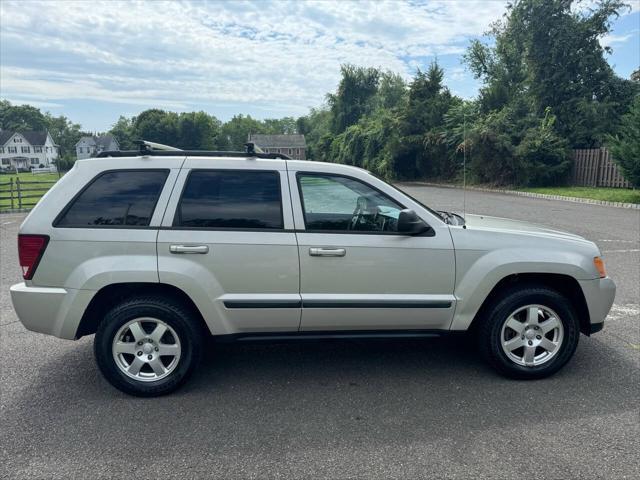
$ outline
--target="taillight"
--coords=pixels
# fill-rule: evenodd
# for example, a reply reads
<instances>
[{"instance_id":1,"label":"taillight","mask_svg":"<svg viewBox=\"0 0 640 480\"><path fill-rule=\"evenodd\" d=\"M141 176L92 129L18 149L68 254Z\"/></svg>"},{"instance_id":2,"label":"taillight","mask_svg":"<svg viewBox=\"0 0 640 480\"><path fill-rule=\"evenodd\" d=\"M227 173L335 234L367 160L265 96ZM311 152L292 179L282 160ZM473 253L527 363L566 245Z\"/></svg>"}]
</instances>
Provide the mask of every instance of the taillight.
<instances>
[{"instance_id":1,"label":"taillight","mask_svg":"<svg viewBox=\"0 0 640 480\"><path fill-rule=\"evenodd\" d=\"M18 252L19 260L23 273L23 278L26 280L30 280L33 276L40 260L41 259L49 240L49 237L45 235L19 234L18 237Z\"/></svg>"}]
</instances>

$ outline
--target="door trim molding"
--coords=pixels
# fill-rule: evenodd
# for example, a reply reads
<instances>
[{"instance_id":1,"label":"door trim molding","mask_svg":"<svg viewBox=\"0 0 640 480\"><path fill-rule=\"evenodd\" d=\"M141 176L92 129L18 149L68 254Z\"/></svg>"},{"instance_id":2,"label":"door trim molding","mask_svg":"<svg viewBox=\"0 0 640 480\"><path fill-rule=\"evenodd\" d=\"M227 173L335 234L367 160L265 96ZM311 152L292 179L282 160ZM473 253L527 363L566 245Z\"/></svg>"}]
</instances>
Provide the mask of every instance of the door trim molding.
<instances>
[{"instance_id":1,"label":"door trim molding","mask_svg":"<svg viewBox=\"0 0 640 480\"><path fill-rule=\"evenodd\" d=\"M367 308L380 309L388 308L401 309L418 309L422 308L435 309L447 309L451 307L452 301L432 300L346 300L342 299L326 300L298 300L276 299L271 300L265 299L257 299L255 300L223 300L224 306L229 309L270 309L274 308L278 309L287 308L323 308L328 309L351 308L356 308L363 309Z\"/></svg>"}]
</instances>

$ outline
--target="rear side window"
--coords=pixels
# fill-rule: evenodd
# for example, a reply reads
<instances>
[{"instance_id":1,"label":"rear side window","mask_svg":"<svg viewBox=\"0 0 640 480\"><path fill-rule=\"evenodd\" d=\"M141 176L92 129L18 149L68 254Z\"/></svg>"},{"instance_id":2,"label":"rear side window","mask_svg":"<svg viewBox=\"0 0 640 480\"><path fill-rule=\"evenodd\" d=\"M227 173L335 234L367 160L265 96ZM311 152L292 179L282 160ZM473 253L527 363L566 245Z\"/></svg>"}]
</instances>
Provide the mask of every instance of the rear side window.
<instances>
[{"instance_id":1,"label":"rear side window","mask_svg":"<svg viewBox=\"0 0 640 480\"><path fill-rule=\"evenodd\" d=\"M195 170L190 173L182 195L174 222L175 226L199 228L252 229L283 229L283 224L280 179L278 172L270 171L223 170Z\"/></svg>"},{"instance_id":2,"label":"rear side window","mask_svg":"<svg viewBox=\"0 0 640 480\"><path fill-rule=\"evenodd\" d=\"M148 226L150 222L154 209L169 172L165 170L120 170L102 174L91 182L71 203L55 223L55 227L119 226Z\"/></svg>"}]
</instances>

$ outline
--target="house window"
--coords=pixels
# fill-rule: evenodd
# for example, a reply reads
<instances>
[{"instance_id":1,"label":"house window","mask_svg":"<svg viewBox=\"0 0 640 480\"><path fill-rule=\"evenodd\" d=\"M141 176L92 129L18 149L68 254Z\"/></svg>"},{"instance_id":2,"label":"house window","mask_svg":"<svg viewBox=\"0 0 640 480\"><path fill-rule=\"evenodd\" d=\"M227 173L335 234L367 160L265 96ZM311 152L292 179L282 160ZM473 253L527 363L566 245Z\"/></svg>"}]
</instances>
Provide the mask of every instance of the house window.
<instances>
[{"instance_id":1,"label":"house window","mask_svg":"<svg viewBox=\"0 0 640 480\"><path fill-rule=\"evenodd\" d=\"M8 158L2 158L1 163L2 161L2 165L10 165L10 159Z\"/></svg>"},{"instance_id":2,"label":"house window","mask_svg":"<svg viewBox=\"0 0 640 480\"><path fill-rule=\"evenodd\" d=\"M21 152L24 153L30 153L30 147L28 146L22 146L21 148Z\"/></svg>"},{"instance_id":3,"label":"house window","mask_svg":"<svg viewBox=\"0 0 640 480\"><path fill-rule=\"evenodd\" d=\"M8 147L8 153L17 153L17 147L13 146L9 146L11 147Z\"/></svg>"},{"instance_id":4,"label":"house window","mask_svg":"<svg viewBox=\"0 0 640 480\"><path fill-rule=\"evenodd\" d=\"M4 147L0 147L0 153L4 153Z\"/></svg>"},{"instance_id":5,"label":"house window","mask_svg":"<svg viewBox=\"0 0 640 480\"><path fill-rule=\"evenodd\" d=\"M39 159L37 158L31 158L30 161L31 165L38 165L39 163Z\"/></svg>"},{"instance_id":6,"label":"house window","mask_svg":"<svg viewBox=\"0 0 640 480\"><path fill-rule=\"evenodd\" d=\"M34 149L34 153L42 153L42 146L35 146L33 147Z\"/></svg>"},{"instance_id":7,"label":"house window","mask_svg":"<svg viewBox=\"0 0 640 480\"><path fill-rule=\"evenodd\" d=\"M14 137L14 143L22 143L22 138L16 137Z\"/></svg>"}]
</instances>

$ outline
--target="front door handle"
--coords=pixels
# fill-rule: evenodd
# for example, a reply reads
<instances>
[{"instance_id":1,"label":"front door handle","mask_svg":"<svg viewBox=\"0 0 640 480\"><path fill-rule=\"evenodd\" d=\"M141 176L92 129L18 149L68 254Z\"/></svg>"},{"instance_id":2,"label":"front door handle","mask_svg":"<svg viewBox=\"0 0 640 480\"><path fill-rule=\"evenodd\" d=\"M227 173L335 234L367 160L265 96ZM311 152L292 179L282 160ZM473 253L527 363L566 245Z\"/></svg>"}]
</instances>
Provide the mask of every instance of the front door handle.
<instances>
[{"instance_id":1,"label":"front door handle","mask_svg":"<svg viewBox=\"0 0 640 480\"><path fill-rule=\"evenodd\" d=\"M207 254L210 248L206 245L170 245L170 252L174 254Z\"/></svg>"},{"instance_id":2,"label":"front door handle","mask_svg":"<svg viewBox=\"0 0 640 480\"><path fill-rule=\"evenodd\" d=\"M309 252L310 256L331 257L344 257L346 254L346 249L342 248L330 248L314 247L310 247Z\"/></svg>"}]
</instances>

